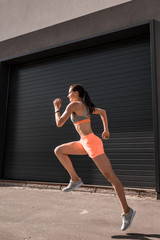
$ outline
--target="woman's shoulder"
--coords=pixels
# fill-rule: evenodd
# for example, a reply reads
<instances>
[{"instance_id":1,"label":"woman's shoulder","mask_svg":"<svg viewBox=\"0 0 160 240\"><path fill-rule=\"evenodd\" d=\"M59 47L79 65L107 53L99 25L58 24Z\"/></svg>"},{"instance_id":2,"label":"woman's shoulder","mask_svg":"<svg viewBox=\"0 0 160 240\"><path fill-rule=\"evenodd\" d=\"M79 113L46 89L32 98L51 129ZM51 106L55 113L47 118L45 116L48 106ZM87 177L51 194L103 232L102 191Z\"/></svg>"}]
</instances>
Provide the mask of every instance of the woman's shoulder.
<instances>
[{"instance_id":1,"label":"woman's shoulder","mask_svg":"<svg viewBox=\"0 0 160 240\"><path fill-rule=\"evenodd\" d=\"M74 102L72 103L73 105L72 104L73 108L73 113L75 113L77 115L83 113L81 112L85 112L83 111L87 108L86 107L83 102L79 101Z\"/></svg>"},{"instance_id":2,"label":"woman's shoulder","mask_svg":"<svg viewBox=\"0 0 160 240\"><path fill-rule=\"evenodd\" d=\"M93 110L92 114L100 114L106 110L99 108L94 108L94 112Z\"/></svg>"},{"instance_id":3,"label":"woman's shoulder","mask_svg":"<svg viewBox=\"0 0 160 240\"><path fill-rule=\"evenodd\" d=\"M75 112L76 109L79 109L80 105L81 104L77 102L79 101L75 102L72 102L67 105L66 109L70 111Z\"/></svg>"},{"instance_id":4,"label":"woman's shoulder","mask_svg":"<svg viewBox=\"0 0 160 240\"><path fill-rule=\"evenodd\" d=\"M77 108L78 106L79 108L85 106L83 102L79 101L76 101L70 104L74 104L72 105Z\"/></svg>"}]
</instances>

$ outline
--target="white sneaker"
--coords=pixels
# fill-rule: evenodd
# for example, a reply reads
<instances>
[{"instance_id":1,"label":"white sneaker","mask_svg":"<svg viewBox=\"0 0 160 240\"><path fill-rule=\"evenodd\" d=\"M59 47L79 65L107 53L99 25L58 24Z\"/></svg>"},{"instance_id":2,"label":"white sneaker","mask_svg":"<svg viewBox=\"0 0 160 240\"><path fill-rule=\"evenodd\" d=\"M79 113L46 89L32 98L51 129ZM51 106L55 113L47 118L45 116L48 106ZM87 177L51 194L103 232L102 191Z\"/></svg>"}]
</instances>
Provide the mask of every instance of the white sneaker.
<instances>
[{"instance_id":1,"label":"white sneaker","mask_svg":"<svg viewBox=\"0 0 160 240\"><path fill-rule=\"evenodd\" d=\"M83 183L81 179L77 180L79 181L72 181L71 179L68 185L68 186L62 189L63 192L67 192L72 191L79 187L83 185Z\"/></svg>"},{"instance_id":2,"label":"white sneaker","mask_svg":"<svg viewBox=\"0 0 160 240\"><path fill-rule=\"evenodd\" d=\"M130 210L128 214L123 214L121 215L122 219L122 223L121 230L124 231L130 226L136 213L136 211L131 208L130 209Z\"/></svg>"}]
</instances>

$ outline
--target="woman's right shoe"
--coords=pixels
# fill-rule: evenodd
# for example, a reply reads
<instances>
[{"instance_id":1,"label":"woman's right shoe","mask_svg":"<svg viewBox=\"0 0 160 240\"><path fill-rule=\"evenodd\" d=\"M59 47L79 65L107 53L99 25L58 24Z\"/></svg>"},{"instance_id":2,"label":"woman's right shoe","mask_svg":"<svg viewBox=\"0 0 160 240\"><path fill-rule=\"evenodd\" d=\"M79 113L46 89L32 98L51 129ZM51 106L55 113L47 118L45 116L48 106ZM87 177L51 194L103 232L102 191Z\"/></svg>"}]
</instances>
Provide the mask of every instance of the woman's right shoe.
<instances>
[{"instance_id":1,"label":"woman's right shoe","mask_svg":"<svg viewBox=\"0 0 160 240\"><path fill-rule=\"evenodd\" d=\"M129 228L129 227L131 224L136 213L136 211L131 208L130 209L130 210L128 214L122 214L121 218L122 216L122 223L121 230L124 231Z\"/></svg>"}]
</instances>

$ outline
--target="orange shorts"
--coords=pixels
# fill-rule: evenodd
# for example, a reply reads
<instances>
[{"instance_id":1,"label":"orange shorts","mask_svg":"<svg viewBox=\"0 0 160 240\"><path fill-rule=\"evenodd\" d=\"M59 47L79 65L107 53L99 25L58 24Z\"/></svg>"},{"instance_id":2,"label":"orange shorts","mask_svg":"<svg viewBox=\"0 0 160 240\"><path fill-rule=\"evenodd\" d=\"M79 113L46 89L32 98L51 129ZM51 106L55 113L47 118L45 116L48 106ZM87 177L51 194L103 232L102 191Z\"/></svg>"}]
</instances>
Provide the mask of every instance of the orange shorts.
<instances>
[{"instance_id":1,"label":"orange shorts","mask_svg":"<svg viewBox=\"0 0 160 240\"><path fill-rule=\"evenodd\" d=\"M80 142L84 149L86 151L90 158L95 158L95 157L104 153L103 143L102 140L93 133L91 133L87 135L82 137L81 138L79 142Z\"/></svg>"}]
</instances>

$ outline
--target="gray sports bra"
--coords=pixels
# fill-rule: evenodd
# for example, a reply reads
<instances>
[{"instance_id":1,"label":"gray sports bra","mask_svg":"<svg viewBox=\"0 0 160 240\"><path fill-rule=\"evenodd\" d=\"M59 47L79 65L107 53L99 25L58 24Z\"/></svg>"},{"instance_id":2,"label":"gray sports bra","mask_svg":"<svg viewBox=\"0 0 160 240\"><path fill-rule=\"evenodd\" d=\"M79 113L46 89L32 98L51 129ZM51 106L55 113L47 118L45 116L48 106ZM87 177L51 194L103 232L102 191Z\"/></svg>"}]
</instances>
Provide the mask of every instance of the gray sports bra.
<instances>
[{"instance_id":1,"label":"gray sports bra","mask_svg":"<svg viewBox=\"0 0 160 240\"><path fill-rule=\"evenodd\" d=\"M90 121L89 117L88 119L87 116L89 111L87 107L86 110L87 111L85 111L83 116L78 116L74 113L71 114L70 118L72 122L76 125L77 124L81 124L81 123Z\"/></svg>"}]
</instances>

